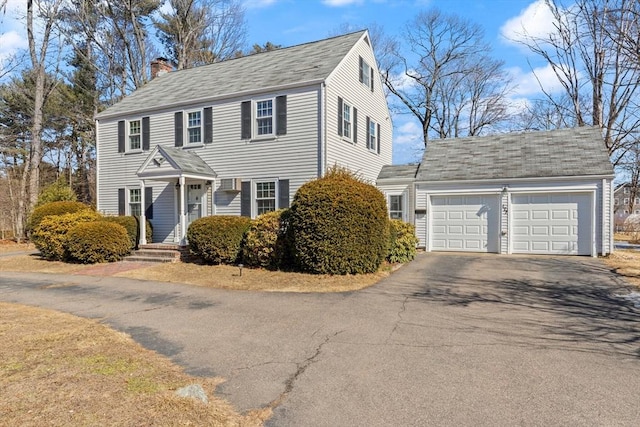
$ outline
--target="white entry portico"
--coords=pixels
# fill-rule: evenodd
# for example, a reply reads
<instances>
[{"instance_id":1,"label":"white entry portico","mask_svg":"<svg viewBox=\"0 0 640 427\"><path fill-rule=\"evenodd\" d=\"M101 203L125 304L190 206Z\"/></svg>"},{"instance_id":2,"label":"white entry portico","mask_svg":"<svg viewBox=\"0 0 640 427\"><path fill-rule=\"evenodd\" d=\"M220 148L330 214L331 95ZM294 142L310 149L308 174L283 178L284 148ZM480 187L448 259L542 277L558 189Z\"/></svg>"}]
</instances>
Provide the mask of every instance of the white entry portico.
<instances>
[{"instance_id":1,"label":"white entry portico","mask_svg":"<svg viewBox=\"0 0 640 427\"><path fill-rule=\"evenodd\" d=\"M208 211L207 207L210 203L209 189L214 185L217 174L194 152L168 147L156 146L151 152L137 172L140 184L142 198L141 202L142 206L146 206L145 193L144 189L150 181L161 181L173 183L176 191L174 213L174 237L175 243L186 244L186 232L190 223L196 219L214 213ZM146 223L145 209L141 209L140 223L140 244L147 244L146 232L144 224Z\"/></svg>"}]
</instances>

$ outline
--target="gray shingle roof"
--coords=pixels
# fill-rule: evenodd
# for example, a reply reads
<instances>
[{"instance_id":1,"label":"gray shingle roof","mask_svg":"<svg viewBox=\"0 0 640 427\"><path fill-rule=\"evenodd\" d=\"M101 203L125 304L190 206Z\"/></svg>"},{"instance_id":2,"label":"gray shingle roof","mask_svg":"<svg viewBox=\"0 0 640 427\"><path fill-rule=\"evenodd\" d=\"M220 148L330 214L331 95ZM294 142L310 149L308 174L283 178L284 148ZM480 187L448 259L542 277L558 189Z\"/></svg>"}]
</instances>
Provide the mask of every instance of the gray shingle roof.
<instances>
[{"instance_id":1,"label":"gray shingle roof","mask_svg":"<svg viewBox=\"0 0 640 427\"><path fill-rule=\"evenodd\" d=\"M429 141L417 177L417 181L443 181L572 176L597 175L613 175L613 169L603 142L601 130L596 127L583 127L548 131L520 133L511 133L479 137Z\"/></svg>"},{"instance_id":2,"label":"gray shingle roof","mask_svg":"<svg viewBox=\"0 0 640 427\"><path fill-rule=\"evenodd\" d=\"M193 151L170 147L165 147L159 146L159 150L172 161L176 164L177 168L182 171L182 173L190 174L205 175L216 177L217 175L207 163Z\"/></svg>"},{"instance_id":3,"label":"gray shingle roof","mask_svg":"<svg viewBox=\"0 0 640 427\"><path fill-rule=\"evenodd\" d=\"M415 164L411 165L386 165L382 167L381 171L378 176L377 180L386 179L411 179L415 178L419 165Z\"/></svg>"},{"instance_id":4,"label":"gray shingle roof","mask_svg":"<svg viewBox=\"0 0 640 427\"><path fill-rule=\"evenodd\" d=\"M122 100L96 116L101 118L136 112L201 100L229 96L244 92L326 79L366 31L360 31L354 33L290 47L229 60L190 69L170 72L154 79Z\"/></svg>"}]
</instances>

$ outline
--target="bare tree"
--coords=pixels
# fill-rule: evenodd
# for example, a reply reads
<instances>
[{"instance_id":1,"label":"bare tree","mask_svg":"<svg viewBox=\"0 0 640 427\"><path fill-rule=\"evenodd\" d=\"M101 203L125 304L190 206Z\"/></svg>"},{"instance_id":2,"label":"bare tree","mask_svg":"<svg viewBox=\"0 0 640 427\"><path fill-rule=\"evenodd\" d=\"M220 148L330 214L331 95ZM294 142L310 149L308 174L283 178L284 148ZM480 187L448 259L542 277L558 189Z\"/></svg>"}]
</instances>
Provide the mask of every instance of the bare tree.
<instances>
[{"instance_id":1,"label":"bare tree","mask_svg":"<svg viewBox=\"0 0 640 427\"><path fill-rule=\"evenodd\" d=\"M26 203L26 206L19 206L19 213L29 213L36 204L39 192L40 178L40 165L43 155L42 132L43 128L44 108L47 98L53 87L46 88L47 72L46 67L54 23L58 16L62 0L48 1L38 1L28 0L26 20L29 56L31 61L31 73L35 83L31 114L32 119L30 131L30 145L29 156L25 159L20 190L19 203ZM34 23L36 19L40 19L42 23L42 34L40 40L37 40L34 30ZM19 235L24 231L24 217L20 214L16 226Z\"/></svg>"},{"instance_id":2,"label":"bare tree","mask_svg":"<svg viewBox=\"0 0 640 427\"><path fill-rule=\"evenodd\" d=\"M445 138L481 134L507 119L507 95L510 88L510 80L501 62L490 58L491 46L483 40L484 34L480 26L455 15L446 15L435 8L418 15L406 25L401 42L390 43L393 50L381 68L383 79L388 89L400 101L401 105L420 121L425 147L431 137Z\"/></svg>"},{"instance_id":3,"label":"bare tree","mask_svg":"<svg viewBox=\"0 0 640 427\"><path fill-rule=\"evenodd\" d=\"M570 100L571 109L565 109L558 105L558 110L568 115L567 122L574 122L577 126L594 125L602 128L606 147L615 165L619 165L635 141L633 134L640 124L640 116L638 112L638 101L640 78L640 68L637 61L638 11L640 7L637 0L580 0L565 7L560 0L545 0L553 16L554 31L543 37L529 35L523 28L520 42L546 61L553 71L563 90L563 97L559 98L550 93L549 89L541 85L548 101L553 104L558 104L559 100Z\"/></svg>"},{"instance_id":4,"label":"bare tree","mask_svg":"<svg viewBox=\"0 0 640 427\"><path fill-rule=\"evenodd\" d=\"M82 60L93 66L96 73L98 89L104 102L110 104L116 102L124 96L143 85L149 80L148 65L154 54L154 49L150 40L151 15L161 6L161 0L126 0L115 2L106 2L98 0L75 0L66 2L61 19L58 22L59 27L74 50L74 54L80 54Z\"/></svg>"},{"instance_id":5,"label":"bare tree","mask_svg":"<svg viewBox=\"0 0 640 427\"><path fill-rule=\"evenodd\" d=\"M246 33L246 24L244 16L244 10L240 2L236 0L169 0L170 12L160 12L160 19L154 22L167 52L167 56L175 63L178 69L182 69L223 60L233 57L244 45Z\"/></svg>"}]
</instances>

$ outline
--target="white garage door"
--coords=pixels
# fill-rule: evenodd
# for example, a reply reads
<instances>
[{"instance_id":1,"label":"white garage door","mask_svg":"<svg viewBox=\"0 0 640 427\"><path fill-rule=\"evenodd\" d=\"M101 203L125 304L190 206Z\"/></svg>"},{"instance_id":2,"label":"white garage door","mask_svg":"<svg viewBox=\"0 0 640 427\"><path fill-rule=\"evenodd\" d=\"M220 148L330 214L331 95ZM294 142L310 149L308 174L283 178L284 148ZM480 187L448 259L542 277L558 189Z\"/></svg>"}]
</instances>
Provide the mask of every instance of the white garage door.
<instances>
[{"instance_id":1,"label":"white garage door","mask_svg":"<svg viewBox=\"0 0 640 427\"><path fill-rule=\"evenodd\" d=\"M513 224L511 228L512 237L512 253L584 255L591 255L591 196L587 194L560 194L538 195L512 195L512 216Z\"/></svg>"},{"instance_id":2,"label":"white garage door","mask_svg":"<svg viewBox=\"0 0 640 427\"><path fill-rule=\"evenodd\" d=\"M436 251L498 252L499 244L499 213L497 196L432 196L431 201L432 220L431 229L431 249Z\"/></svg>"}]
</instances>

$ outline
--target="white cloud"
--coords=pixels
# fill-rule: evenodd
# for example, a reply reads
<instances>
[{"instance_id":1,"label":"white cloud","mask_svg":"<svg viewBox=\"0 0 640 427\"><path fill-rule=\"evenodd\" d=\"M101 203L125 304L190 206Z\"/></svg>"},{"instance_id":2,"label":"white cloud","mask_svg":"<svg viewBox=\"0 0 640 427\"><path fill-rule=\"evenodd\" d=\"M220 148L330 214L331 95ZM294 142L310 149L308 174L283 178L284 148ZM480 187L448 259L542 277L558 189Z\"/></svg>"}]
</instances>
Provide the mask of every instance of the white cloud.
<instances>
[{"instance_id":1,"label":"white cloud","mask_svg":"<svg viewBox=\"0 0 640 427\"><path fill-rule=\"evenodd\" d=\"M514 67L507 70L511 75L513 79L515 87L512 94L517 97L523 97L530 96L542 93L541 85L547 93L558 93L564 89L550 65L547 65L542 67L534 68L533 71L526 72L518 67Z\"/></svg>"},{"instance_id":2,"label":"white cloud","mask_svg":"<svg viewBox=\"0 0 640 427\"><path fill-rule=\"evenodd\" d=\"M544 0L537 0L521 11L519 15L510 19L501 27L500 31L502 36L507 42L516 44L526 36L535 38L544 37L555 31L554 23L554 18L551 11Z\"/></svg>"},{"instance_id":3,"label":"white cloud","mask_svg":"<svg viewBox=\"0 0 640 427\"><path fill-rule=\"evenodd\" d=\"M322 3L327 6L332 7L340 7L352 5L359 5L363 3L363 0L322 0Z\"/></svg>"}]
</instances>

